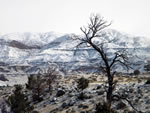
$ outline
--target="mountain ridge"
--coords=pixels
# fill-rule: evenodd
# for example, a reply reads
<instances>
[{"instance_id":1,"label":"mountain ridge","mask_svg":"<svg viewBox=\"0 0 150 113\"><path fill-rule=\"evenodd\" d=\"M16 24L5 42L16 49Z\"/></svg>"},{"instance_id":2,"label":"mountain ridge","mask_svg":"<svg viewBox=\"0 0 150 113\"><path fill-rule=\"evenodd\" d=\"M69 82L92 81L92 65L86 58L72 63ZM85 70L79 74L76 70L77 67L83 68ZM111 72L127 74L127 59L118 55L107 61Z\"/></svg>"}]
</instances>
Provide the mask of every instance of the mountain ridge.
<instances>
[{"instance_id":1,"label":"mountain ridge","mask_svg":"<svg viewBox=\"0 0 150 113\"><path fill-rule=\"evenodd\" d=\"M60 68L64 68L67 70L76 70L80 67L81 67L86 70L86 65L90 67L94 64L98 64L100 60L96 60L94 59L99 59L99 55L93 50L90 48L80 48L77 53L78 54L74 55L75 47L76 46L78 42L71 39L72 34L56 34L53 32L49 32L47 33L38 33L40 34L32 33L24 33L22 34L20 33L8 35L4 35L0 37L0 43L1 61L3 61L7 64L14 65L20 65L20 64L24 65L29 64L32 68L36 67L36 68L44 66L47 62L56 63L58 64ZM120 32L113 30L108 30L103 32L104 36L109 39L114 39L111 44L110 44L106 46L110 48L109 51L112 52L117 48L121 48L125 46L129 48L138 48L145 49L150 48L149 42L145 38L141 37L130 37L129 35L121 34ZM142 59L146 59L147 55L149 57L150 55L146 52L137 52L137 54L141 54L146 55Z\"/></svg>"}]
</instances>

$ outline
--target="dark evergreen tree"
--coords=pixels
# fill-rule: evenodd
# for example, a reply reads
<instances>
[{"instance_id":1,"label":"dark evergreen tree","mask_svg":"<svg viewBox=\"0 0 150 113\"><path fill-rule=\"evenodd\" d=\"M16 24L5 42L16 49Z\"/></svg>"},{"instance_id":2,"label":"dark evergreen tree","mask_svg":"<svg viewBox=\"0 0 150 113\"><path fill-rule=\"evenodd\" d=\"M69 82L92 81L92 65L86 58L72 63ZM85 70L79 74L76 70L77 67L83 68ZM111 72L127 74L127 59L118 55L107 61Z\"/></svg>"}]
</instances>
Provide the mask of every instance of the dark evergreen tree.
<instances>
[{"instance_id":1,"label":"dark evergreen tree","mask_svg":"<svg viewBox=\"0 0 150 113\"><path fill-rule=\"evenodd\" d=\"M10 106L11 110L11 112L16 113L26 113L30 111L31 110L30 103L28 101L27 95L26 97L22 90L22 86L21 85L17 85L16 84L15 89L12 95L9 97L8 102Z\"/></svg>"}]
</instances>

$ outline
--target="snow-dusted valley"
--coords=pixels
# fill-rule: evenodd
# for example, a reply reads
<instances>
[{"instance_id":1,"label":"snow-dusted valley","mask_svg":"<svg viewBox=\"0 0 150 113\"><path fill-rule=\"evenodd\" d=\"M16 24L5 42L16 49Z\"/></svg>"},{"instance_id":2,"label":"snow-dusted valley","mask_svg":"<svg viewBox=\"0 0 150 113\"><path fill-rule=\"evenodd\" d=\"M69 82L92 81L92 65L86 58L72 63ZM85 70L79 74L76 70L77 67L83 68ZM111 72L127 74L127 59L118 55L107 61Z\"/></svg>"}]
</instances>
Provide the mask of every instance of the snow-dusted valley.
<instances>
[{"instance_id":1,"label":"snow-dusted valley","mask_svg":"<svg viewBox=\"0 0 150 113\"><path fill-rule=\"evenodd\" d=\"M89 48L81 48L77 51L75 55L74 56L75 48L76 44L77 46L77 41L72 40L72 35L70 34L61 34L52 32L42 33L30 33L26 32L28 33L15 33L3 35L0 36L0 71L1 75L3 75L9 78L11 78L8 76L26 75L34 73L38 73L40 68L44 68L46 67L50 64L56 64L61 72L62 72L62 74L72 73L76 72L77 73L85 73L83 72L89 73L98 72L97 67L99 63L99 56L93 49ZM144 37L138 37L130 36L124 33L121 33L117 31L113 30L106 30L108 31L104 31L105 37L110 39L113 38L115 39L112 43L108 45L109 51L109 53L113 52L116 49L126 46L130 52L131 53L139 57L140 58L134 58L134 60L136 59L139 65L134 66L134 68L139 70L143 72L144 63L146 63L150 57L149 50L150 52L150 44L148 39ZM4 84L5 83L1 83L1 85Z\"/></svg>"}]
</instances>

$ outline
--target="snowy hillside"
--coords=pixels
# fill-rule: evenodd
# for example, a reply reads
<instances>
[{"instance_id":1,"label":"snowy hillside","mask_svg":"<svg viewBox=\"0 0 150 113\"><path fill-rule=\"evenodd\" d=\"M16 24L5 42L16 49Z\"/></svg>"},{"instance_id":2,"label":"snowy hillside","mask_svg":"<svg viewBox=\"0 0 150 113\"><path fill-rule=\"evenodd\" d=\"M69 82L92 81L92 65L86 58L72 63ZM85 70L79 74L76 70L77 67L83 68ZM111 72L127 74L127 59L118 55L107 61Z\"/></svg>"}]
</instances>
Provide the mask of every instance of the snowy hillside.
<instances>
[{"instance_id":1,"label":"snowy hillside","mask_svg":"<svg viewBox=\"0 0 150 113\"><path fill-rule=\"evenodd\" d=\"M72 35L68 34L60 34L52 32L47 32L49 33L16 33L8 34L0 36L0 54L1 52L0 61L4 62L10 65L30 65L30 68L23 70L23 71L31 73L31 72L36 71L37 71L40 66L44 66L47 62L56 63L58 64L60 68L63 68L67 70L76 70L81 69L86 70L86 67L91 68L93 67L93 63L99 63L99 60L95 60L99 58L98 54L92 49L91 48L87 49L83 48L77 52L77 53L74 57L74 48L77 44L77 42L72 40L70 37ZM144 57L143 58L144 60L150 56L147 51L149 50L150 46L150 44L148 40L144 37L136 37L130 36L126 34L118 32L114 30L106 30L108 31L104 31L105 38L113 39L114 38L113 42L106 47L111 48L110 51L111 53L113 50L113 48L121 48L125 46L129 48L139 48L143 50L138 51L137 50L137 54L141 55L141 52Z\"/></svg>"},{"instance_id":2,"label":"snowy hillside","mask_svg":"<svg viewBox=\"0 0 150 113\"><path fill-rule=\"evenodd\" d=\"M3 39L9 42L10 41L15 40L25 44L29 46L32 45L38 45L40 46L48 43L56 39L56 38L61 36L63 34L53 33L55 32L41 33L34 33L26 32L24 33L14 33L3 35L0 37L0 39Z\"/></svg>"}]
</instances>

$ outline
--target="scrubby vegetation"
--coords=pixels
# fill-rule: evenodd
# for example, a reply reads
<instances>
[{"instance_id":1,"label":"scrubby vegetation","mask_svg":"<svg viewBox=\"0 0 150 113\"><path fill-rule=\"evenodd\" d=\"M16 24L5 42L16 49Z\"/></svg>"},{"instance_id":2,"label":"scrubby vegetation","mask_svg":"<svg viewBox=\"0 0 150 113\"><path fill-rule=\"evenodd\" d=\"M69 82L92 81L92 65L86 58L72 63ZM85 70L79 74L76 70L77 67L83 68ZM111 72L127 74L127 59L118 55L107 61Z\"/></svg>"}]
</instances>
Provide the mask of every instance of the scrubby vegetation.
<instances>
[{"instance_id":1,"label":"scrubby vegetation","mask_svg":"<svg viewBox=\"0 0 150 113\"><path fill-rule=\"evenodd\" d=\"M111 108L109 108L107 102L105 102L106 94L105 85L102 85L107 81L105 76L97 76L97 79L93 79L96 77L93 75L86 75L85 77L78 75L79 76L73 75L69 75L71 76L61 77L58 78L54 81L58 81L60 82L53 83L53 89L50 95L49 91L48 88L49 88L45 81L42 82L46 85L42 88L42 92L40 89L40 96L37 96L37 90L38 88L33 85L33 87L29 89L24 86L15 86L18 88L12 88L13 91L9 90L7 90L11 92L11 96L9 92L8 95L5 99L8 99L9 107L6 103L3 108L3 110L9 111L8 107L12 108L10 110L15 113L18 113L18 108L22 113L31 112L27 110L36 111L42 113L51 112L49 113L54 113L54 112L58 113L62 112L63 113L70 113L73 111L79 113L77 112L98 113L124 113L135 112L139 111L144 108L145 109L149 110L148 106L150 102L148 97L149 93L149 85L145 83L147 79L146 78L140 82L140 85L138 82L139 77L132 79L131 78L130 76L126 77L121 77L122 79L121 80L119 75L114 77L118 81L117 88L114 93L117 94L117 95L113 95L113 103ZM38 77L39 75L34 76L34 84L40 84L41 78L43 77ZM84 81L89 81L87 86L87 84L79 90L77 87L79 83L83 84L81 83ZM126 84L126 80L128 79L130 78L130 83ZM33 99L33 95L36 95L36 99ZM18 100L14 103L14 100ZM87 80L89 79L92 80L92 81ZM80 82L74 82L76 81L80 81ZM15 107L16 105L20 107ZM37 89L34 89L34 87L37 88ZM23 98L25 99L23 101L22 98ZM139 107L137 106L142 105ZM120 96L118 96L119 93ZM22 101L20 101L21 98ZM145 101L145 103L142 102Z\"/></svg>"},{"instance_id":2,"label":"scrubby vegetation","mask_svg":"<svg viewBox=\"0 0 150 113\"><path fill-rule=\"evenodd\" d=\"M28 102L28 97L24 94L22 90L23 90L22 86L18 85L17 86L16 84L15 89L13 93L8 99L7 101L10 106L12 112L15 113L26 113L32 110L33 108L30 104L29 100Z\"/></svg>"},{"instance_id":3,"label":"scrubby vegetation","mask_svg":"<svg viewBox=\"0 0 150 113\"><path fill-rule=\"evenodd\" d=\"M26 88L28 89L32 89L34 85L35 81L34 76L32 73L28 78L28 83L26 83Z\"/></svg>"},{"instance_id":4,"label":"scrubby vegetation","mask_svg":"<svg viewBox=\"0 0 150 113\"><path fill-rule=\"evenodd\" d=\"M109 107L107 103L105 102L101 103L96 104L95 113L119 113L114 110L110 108Z\"/></svg>"},{"instance_id":5,"label":"scrubby vegetation","mask_svg":"<svg viewBox=\"0 0 150 113\"><path fill-rule=\"evenodd\" d=\"M33 101L39 101L39 102L43 100L43 97L45 86L44 78L43 80L42 77L40 75L36 75L38 76L34 77L34 82L32 90L31 88Z\"/></svg>"},{"instance_id":6,"label":"scrubby vegetation","mask_svg":"<svg viewBox=\"0 0 150 113\"><path fill-rule=\"evenodd\" d=\"M138 70L134 70L134 75L139 75L140 73L140 71Z\"/></svg>"},{"instance_id":7,"label":"scrubby vegetation","mask_svg":"<svg viewBox=\"0 0 150 113\"><path fill-rule=\"evenodd\" d=\"M77 87L79 90L83 90L88 87L89 83L89 80L83 77L82 77L78 79L77 82Z\"/></svg>"},{"instance_id":8,"label":"scrubby vegetation","mask_svg":"<svg viewBox=\"0 0 150 113\"><path fill-rule=\"evenodd\" d=\"M148 80L144 83L146 84L150 84L150 77L146 79Z\"/></svg>"}]
</instances>

